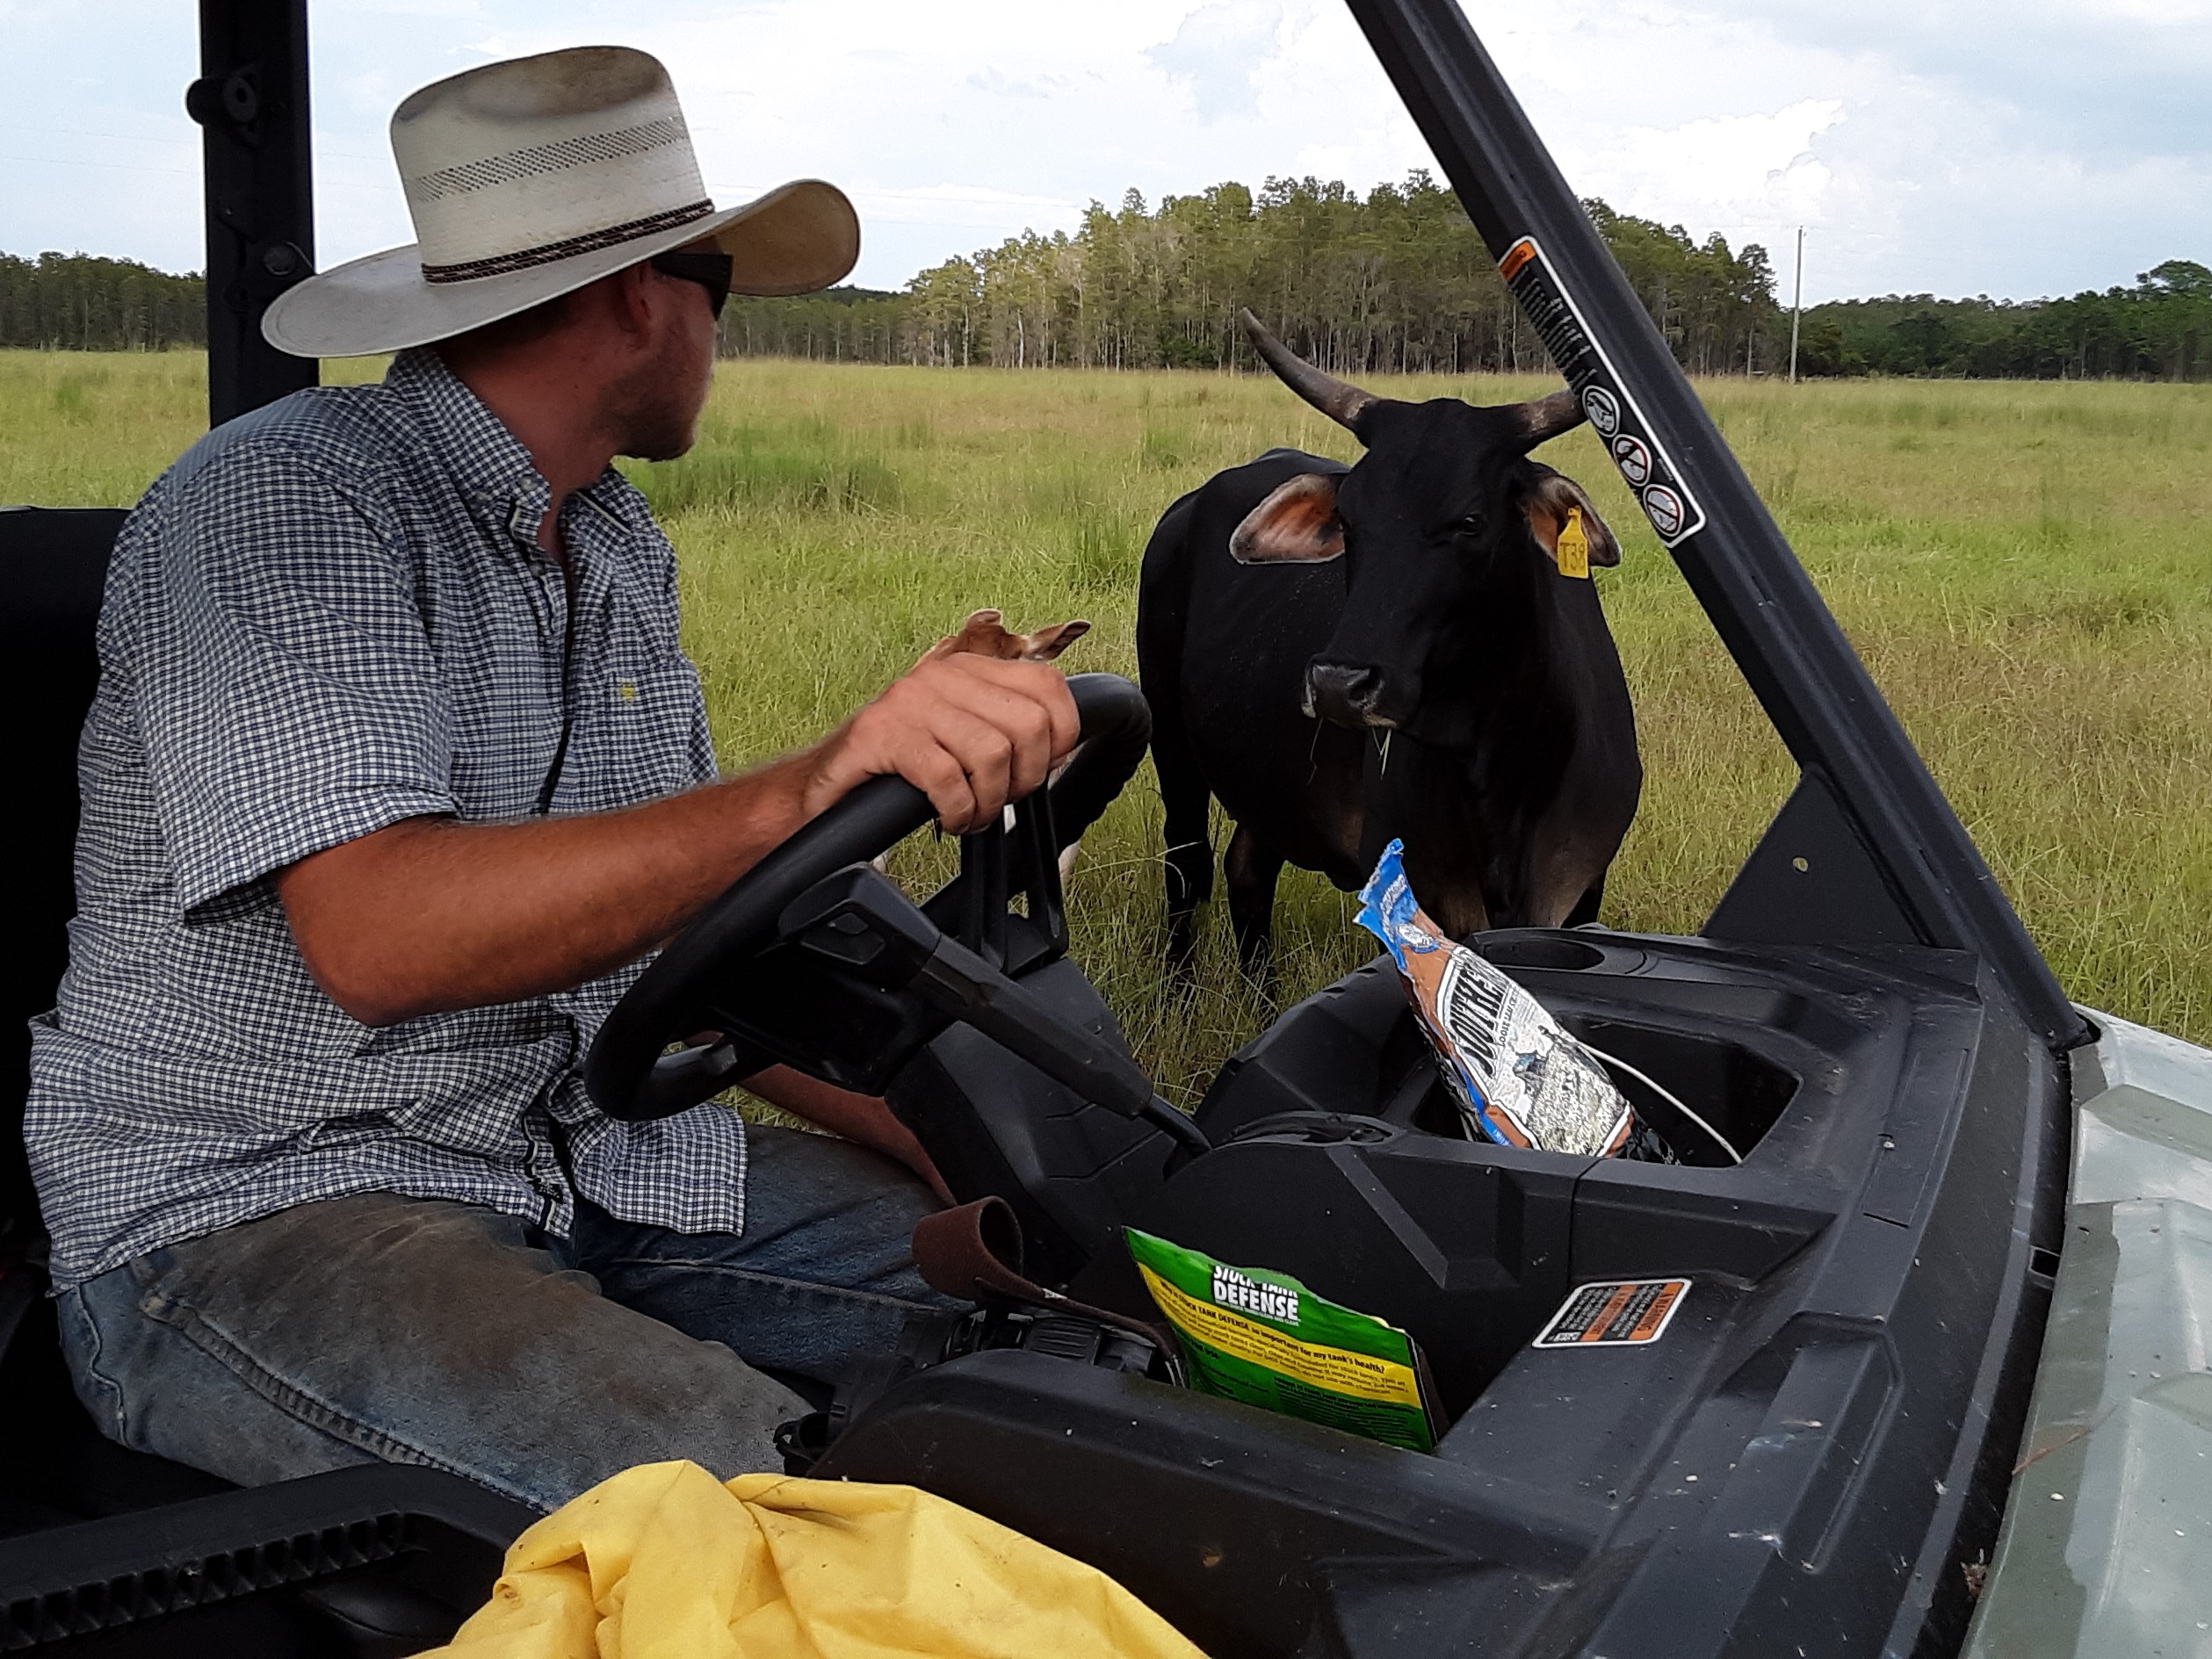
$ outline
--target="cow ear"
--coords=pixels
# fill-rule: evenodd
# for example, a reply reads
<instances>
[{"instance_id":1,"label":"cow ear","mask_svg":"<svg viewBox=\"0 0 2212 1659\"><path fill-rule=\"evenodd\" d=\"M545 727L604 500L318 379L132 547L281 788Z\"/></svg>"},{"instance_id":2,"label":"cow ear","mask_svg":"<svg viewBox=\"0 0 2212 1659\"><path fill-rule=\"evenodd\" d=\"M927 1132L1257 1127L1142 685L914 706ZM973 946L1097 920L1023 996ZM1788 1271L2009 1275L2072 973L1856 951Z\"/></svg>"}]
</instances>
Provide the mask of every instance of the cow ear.
<instances>
[{"instance_id":1,"label":"cow ear","mask_svg":"<svg viewBox=\"0 0 2212 1659\"><path fill-rule=\"evenodd\" d=\"M1619 544L1585 492L1572 480L1540 464L1530 463L1533 479L1523 496L1522 508L1532 534L1548 556L1558 561L1558 537L1569 522L1571 510L1578 509L1587 544L1587 560L1592 566L1616 567L1620 562Z\"/></svg>"},{"instance_id":2,"label":"cow ear","mask_svg":"<svg viewBox=\"0 0 2212 1659\"><path fill-rule=\"evenodd\" d=\"M1340 558L1345 552L1344 525L1336 510L1336 479L1334 475L1308 473L1293 477L1276 488L1247 514L1231 536L1229 545L1232 557L1240 563L1323 563Z\"/></svg>"}]
</instances>

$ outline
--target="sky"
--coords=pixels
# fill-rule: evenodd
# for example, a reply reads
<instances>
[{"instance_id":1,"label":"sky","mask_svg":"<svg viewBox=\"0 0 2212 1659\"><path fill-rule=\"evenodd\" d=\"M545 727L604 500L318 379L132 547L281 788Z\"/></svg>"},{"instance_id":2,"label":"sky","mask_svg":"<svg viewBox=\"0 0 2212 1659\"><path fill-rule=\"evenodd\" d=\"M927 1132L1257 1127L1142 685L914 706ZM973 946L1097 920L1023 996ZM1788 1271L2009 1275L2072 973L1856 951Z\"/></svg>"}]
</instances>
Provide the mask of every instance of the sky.
<instances>
[{"instance_id":1,"label":"sky","mask_svg":"<svg viewBox=\"0 0 2212 1659\"><path fill-rule=\"evenodd\" d=\"M1193 192L1221 181L1313 174L1364 189L1434 162L1338 0L310 0L319 264L413 240L384 133L391 108L414 87L488 61L569 45L618 41L655 52L670 66L713 195L729 204L795 177L828 177L852 193L864 225L858 283L896 288L917 270L1023 231L1073 228L1088 200ZM1796 226L1806 227L1805 301L1894 292L2029 298L2122 284L2168 257L2212 262L2212 0L1549 0L1538 6L1465 0L1469 15L1577 192L1690 231L1767 244L1789 300ZM198 58L188 0L0 0L11 97L0 110L0 251L83 250L184 270L202 263L197 134L181 104Z\"/></svg>"}]
</instances>

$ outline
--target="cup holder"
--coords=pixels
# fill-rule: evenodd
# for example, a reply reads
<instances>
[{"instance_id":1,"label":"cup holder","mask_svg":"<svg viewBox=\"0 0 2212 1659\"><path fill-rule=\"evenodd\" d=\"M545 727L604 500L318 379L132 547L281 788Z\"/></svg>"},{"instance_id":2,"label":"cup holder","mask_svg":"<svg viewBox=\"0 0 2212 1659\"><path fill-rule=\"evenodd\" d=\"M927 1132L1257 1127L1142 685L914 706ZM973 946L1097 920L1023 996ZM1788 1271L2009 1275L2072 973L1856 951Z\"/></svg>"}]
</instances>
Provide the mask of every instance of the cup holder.
<instances>
[{"instance_id":1,"label":"cup holder","mask_svg":"<svg viewBox=\"0 0 2212 1659\"><path fill-rule=\"evenodd\" d=\"M1604 952L1584 941L1545 934L1509 936L1478 937L1470 941L1485 958L1500 967L1551 970L1580 971L1600 965L1605 959Z\"/></svg>"}]
</instances>

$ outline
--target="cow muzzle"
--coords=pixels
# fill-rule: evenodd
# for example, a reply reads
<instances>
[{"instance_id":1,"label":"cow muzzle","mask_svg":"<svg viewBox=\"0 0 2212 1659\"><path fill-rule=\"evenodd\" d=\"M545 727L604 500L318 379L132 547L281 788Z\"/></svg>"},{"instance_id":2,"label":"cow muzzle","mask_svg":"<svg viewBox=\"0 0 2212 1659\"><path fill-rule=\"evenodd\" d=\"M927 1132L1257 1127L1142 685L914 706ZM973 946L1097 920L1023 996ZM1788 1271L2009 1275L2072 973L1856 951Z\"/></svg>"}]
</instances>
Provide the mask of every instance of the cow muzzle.
<instances>
[{"instance_id":1,"label":"cow muzzle","mask_svg":"<svg viewBox=\"0 0 2212 1659\"><path fill-rule=\"evenodd\" d=\"M1355 728L1392 728L1398 722L1380 711L1384 683L1382 673L1375 667L1318 660L1309 665L1305 680L1305 714L1342 726Z\"/></svg>"}]
</instances>

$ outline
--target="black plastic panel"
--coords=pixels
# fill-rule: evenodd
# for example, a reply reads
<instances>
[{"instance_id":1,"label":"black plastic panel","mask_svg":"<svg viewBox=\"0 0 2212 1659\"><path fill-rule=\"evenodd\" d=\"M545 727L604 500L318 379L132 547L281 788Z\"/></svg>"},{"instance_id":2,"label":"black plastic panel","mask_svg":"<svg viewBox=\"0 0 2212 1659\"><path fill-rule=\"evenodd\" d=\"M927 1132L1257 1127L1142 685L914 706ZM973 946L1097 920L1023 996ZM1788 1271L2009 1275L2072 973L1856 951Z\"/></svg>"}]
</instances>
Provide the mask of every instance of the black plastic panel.
<instances>
[{"instance_id":1,"label":"black plastic panel","mask_svg":"<svg viewBox=\"0 0 2212 1659\"><path fill-rule=\"evenodd\" d=\"M1030 1273L1043 1283L1062 1284L1094 1256L1117 1247L1117 1226L1158 1189L1174 1143L1160 1130L1080 1100L1018 1057L966 1027L952 1026L933 1040L893 1084L887 1096L893 1112L912 1129L959 1198L996 1192L1012 1205L1022 1228ZM1122 1037L1110 1013L1080 970L1064 958L1031 971L1020 983L1053 1013L1119 1043Z\"/></svg>"},{"instance_id":2,"label":"black plastic panel","mask_svg":"<svg viewBox=\"0 0 2212 1659\"><path fill-rule=\"evenodd\" d=\"M921 1482L1110 1569L1215 1654L1687 1655L1940 1650L1963 1628L1959 1567L1992 1541L2041 1310L2027 1264L2064 1179L2060 1080L2050 1055L1965 957L1919 949L1855 954L1585 933L1486 936L1480 943L1576 1029L1609 1040L1698 1110L1746 1139L1740 1167L1565 1158L1425 1132L1402 1107L1435 1075L1391 977L1363 970L1294 1010L1233 1062L1204 1107L1211 1130L1237 1138L1173 1173L1131 1221L1236 1263L1291 1272L1317 1291L1405 1326L1428 1352L1452 1424L1434 1457L1390 1450L1259 1411L1028 1354L978 1355L942 1365L889 1390L832 1446L820 1472ZM1672 1275L1692 1287L1659 1341L1645 1346L1536 1350L1529 1344L1574 1285ZM1124 1252L1108 1251L1072 1288L1086 1299L1144 1310Z\"/></svg>"}]
</instances>

